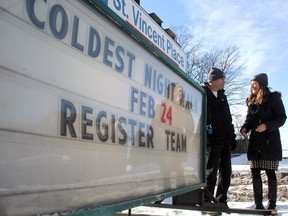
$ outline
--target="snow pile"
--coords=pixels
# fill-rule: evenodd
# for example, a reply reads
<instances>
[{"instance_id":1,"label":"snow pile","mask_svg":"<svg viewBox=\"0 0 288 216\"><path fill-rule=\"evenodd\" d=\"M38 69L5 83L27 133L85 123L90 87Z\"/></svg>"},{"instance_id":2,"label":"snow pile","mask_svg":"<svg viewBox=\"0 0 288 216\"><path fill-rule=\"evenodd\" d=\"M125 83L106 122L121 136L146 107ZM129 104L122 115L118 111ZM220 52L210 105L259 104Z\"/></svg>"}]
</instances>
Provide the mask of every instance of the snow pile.
<instances>
[{"instance_id":1,"label":"snow pile","mask_svg":"<svg viewBox=\"0 0 288 216\"><path fill-rule=\"evenodd\" d=\"M255 209L253 198L252 180L250 172L250 167L247 160L246 154L245 154L232 158L232 171L231 186L229 190L228 199L228 205L230 208L234 208ZM278 215L284 216L288 216L288 198L287 194L288 190L288 150L283 152L284 159L280 162L279 171L277 171L278 188L277 207L276 207ZM151 207L140 206L131 210L132 215L135 214L164 216L165 215L173 216L204 215L198 211L183 210L175 209L170 209ZM263 201L263 205L267 207L267 195L268 191L267 184L267 178L265 173L263 171L262 176L264 194ZM163 201L163 203L171 204L172 200L170 198ZM222 215L241 215L236 213L227 214L222 212ZM122 212L127 214L127 211Z\"/></svg>"}]
</instances>

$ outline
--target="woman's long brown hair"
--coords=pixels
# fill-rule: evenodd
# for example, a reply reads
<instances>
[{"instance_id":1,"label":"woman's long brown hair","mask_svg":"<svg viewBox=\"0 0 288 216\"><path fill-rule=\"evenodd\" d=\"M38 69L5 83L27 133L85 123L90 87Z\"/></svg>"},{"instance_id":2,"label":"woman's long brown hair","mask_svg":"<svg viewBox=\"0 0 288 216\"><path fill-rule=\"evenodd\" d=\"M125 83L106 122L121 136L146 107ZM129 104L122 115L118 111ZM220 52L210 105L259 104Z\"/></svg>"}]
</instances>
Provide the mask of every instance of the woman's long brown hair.
<instances>
[{"instance_id":1,"label":"woman's long brown hair","mask_svg":"<svg viewBox=\"0 0 288 216\"><path fill-rule=\"evenodd\" d=\"M251 92L247 100L247 104L249 105L256 104L260 104L258 105L262 104L265 97L269 92L269 89L265 86L260 83L259 82L260 89L257 94L258 95L255 95Z\"/></svg>"}]
</instances>

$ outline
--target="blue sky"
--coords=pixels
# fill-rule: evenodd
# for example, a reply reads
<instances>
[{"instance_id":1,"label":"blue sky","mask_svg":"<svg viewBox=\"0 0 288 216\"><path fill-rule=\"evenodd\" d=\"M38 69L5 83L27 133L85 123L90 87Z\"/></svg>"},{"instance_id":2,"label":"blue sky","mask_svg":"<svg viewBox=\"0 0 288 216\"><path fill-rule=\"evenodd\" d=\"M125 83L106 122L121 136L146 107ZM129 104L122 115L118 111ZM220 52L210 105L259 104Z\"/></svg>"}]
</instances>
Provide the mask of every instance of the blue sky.
<instances>
[{"instance_id":1,"label":"blue sky","mask_svg":"<svg viewBox=\"0 0 288 216\"><path fill-rule=\"evenodd\" d=\"M202 45L209 47L225 48L232 45L237 45L240 49L243 61L246 61L247 68L243 73L249 78L259 73L267 73L269 80L269 86L273 90L282 92L282 98L287 113L288 105L288 23L288 1L282 0L191 0L140 0L140 4L148 13L155 12L163 22L161 27L166 28L184 25L190 29L195 41L202 41ZM286 124L280 129L283 147L288 148L288 119ZM247 88L242 90L249 94L249 83L247 83Z\"/></svg>"}]
</instances>

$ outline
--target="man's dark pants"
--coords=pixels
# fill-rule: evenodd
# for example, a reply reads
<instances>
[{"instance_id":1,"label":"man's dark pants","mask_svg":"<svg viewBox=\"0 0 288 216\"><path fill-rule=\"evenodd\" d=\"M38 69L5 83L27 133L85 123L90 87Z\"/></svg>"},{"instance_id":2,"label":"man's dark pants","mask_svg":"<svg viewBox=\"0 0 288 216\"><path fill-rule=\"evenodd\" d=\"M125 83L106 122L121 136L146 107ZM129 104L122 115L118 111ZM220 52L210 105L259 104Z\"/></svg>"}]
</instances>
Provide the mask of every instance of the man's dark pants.
<instances>
[{"instance_id":1,"label":"man's dark pants","mask_svg":"<svg viewBox=\"0 0 288 216\"><path fill-rule=\"evenodd\" d=\"M217 187L216 198L220 201L218 202L227 204L227 195L228 189L230 185L232 169L231 166L231 152L230 145L226 144L227 145L211 145L207 147L208 154L207 169L207 185L206 189L213 195L217 180L217 174L219 169L218 187L217 185Z\"/></svg>"}]
</instances>

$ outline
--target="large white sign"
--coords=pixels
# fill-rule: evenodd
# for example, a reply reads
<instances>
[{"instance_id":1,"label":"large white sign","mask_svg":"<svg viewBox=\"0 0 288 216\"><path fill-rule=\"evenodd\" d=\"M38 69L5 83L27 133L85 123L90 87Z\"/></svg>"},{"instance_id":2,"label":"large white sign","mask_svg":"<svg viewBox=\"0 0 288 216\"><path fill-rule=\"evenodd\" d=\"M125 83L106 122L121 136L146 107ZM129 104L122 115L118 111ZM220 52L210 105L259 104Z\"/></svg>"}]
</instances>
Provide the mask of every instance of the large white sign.
<instances>
[{"instance_id":1,"label":"large white sign","mask_svg":"<svg viewBox=\"0 0 288 216\"><path fill-rule=\"evenodd\" d=\"M147 40L161 52L165 54L170 60L185 72L187 68L187 59L186 54L172 38L144 11L138 4L131 0L101 0L120 17L126 22L130 25L138 32Z\"/></svg>"},{"instance_id":2,"label":"large white sign","mask_svg":"<svg viewBox=\"0 0 288 216\"><path fill-rule=\"evenodd\" d=\"M166 66L106 19L94 8L82 1L54 1L32 0L20 1L2 0L0 4L0 28L6 31L0 31L0 138L0 211L12 215L26 215L74 210L83 208L105 206L150 196L157 195L203 183L201 172L201 150L202 94L186 80L182 79Z\"/></svg>"}]
</instances>

